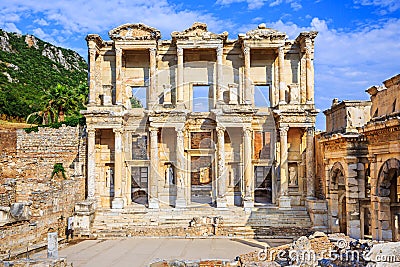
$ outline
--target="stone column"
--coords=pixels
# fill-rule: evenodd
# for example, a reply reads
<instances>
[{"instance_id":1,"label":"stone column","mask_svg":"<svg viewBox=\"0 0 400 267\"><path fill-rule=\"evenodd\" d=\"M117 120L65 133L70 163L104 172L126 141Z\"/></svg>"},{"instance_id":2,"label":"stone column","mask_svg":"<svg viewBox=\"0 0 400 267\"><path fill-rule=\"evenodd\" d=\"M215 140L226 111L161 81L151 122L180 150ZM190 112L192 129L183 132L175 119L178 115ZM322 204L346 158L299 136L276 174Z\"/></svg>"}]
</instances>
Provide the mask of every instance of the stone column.
<instances>
[{"instance_id":1,"label":"stone column","mask_svg":"<svg viewBox=\"0 0 400 267\"><path fill-rule=\"evenodd\" d=\"M282 46L278 48L278 53L279 77L279 104L286 104L285 95L286 88L286 84L284 80L284 47Z\"/></svg>"},{"instance_id":2,"label":"stone column","mask_svg":"<svg viewBox=\"0 0 400 267\"><path fill-rule=\"evenodd\" d=\"M359 190L358 177L358 158L354 156L346 156L345 159L346 164L343 168L347 168L346 175L345 183L346 189L346 201L347 233L350 237L359 239L361 236L360 208Z\"/></svg>"},{"instance_id":3,"label":"stone column","mask_svg":"<svg viewBox=\"0 0 400 267\"><path fill-rule=\"evenodd\" d=\"M308 127L307 129L306 146L306 170L307 192L307 199L311 199L315 198L315 169L314 148L314 127Z\"/></svg>"},{"instance_id":4,"label":"stone column","mask_svg":"<svg viewBox=\"0 0 400 267\"><path fill-rule=\"evenodd\" d=\"M217 197L217 208L226 208L227 206L226 191L226 186L227 176L225 162L225 141L224 137L225 133L225 128L220 126L219 125L216 129L217 133L217 140L218 148L217 153L218 161L218 165L217 172L218 170Z\"/></svg>"},{"instance_id":5,"label":"stone column","mask_svg":"<svg viewBox=\"0 0 400 267\"><path fill-rule=\"evenodd\" d=\"M159 172L158 168L159 164L158 145L158 129L156 128L150 128L150 174L148 184L149 182L148 197L149 208L155 209L159 208L158 191Z\"/></svg>"},{"instance_id":6,"label":"stone column","mask_svg":"<svg viewBox=\"0 0 400 267\"><path fill-rule=\"evenodd\" d=\"M116 103L117 105L121 105L123 102L123 97L122 78L122 49L117 47L115 49L115 61L116 67L115 65L116 71Z\"/></svg>"},{"instance_id":7,"label":"stone column","mask_svg":"<svg viewBox=\"0 0 400 267\"><path fill-rule=\"evenodd\" d=\"M313 97L314 93L314 70L312 58L312 48L310 41L311 43L310 39L306 44L306 104L310 104L314 103Z\"/></svg>"},{"instance_id":8,"label":"stone column","mask_svg":"<svg viewBox=\"0 0 400 267\"><path fill-rule=\"evenodd\" d=\"M217 58L217 69L216 67L217 75L217 101L219 104L223 103L224 99L223 101L223 49L222 45L219 45L216 50Z\"/></svg>"},{"instance_id":9,"label":"stone column","mask_svg":"<svg viewBox=\"0 0 400 267\"><path fill-rule=\"evenodd\" d=\"M301 56L300 63L300 102L301 104L305 104L307 99L306 92L306 80L307 82L306 75L306 71L307 73L306 66L306 58L305 53L300 53L300 58Z\"/></svg>"},{"instance_id":10,"label":"stone column","mask_svg":"<svg viewBox=\"0 0 400 267\"><path fill-rule=\"evenodd\" d=\"M281 189L279 201L279 208L282 209L290 209L291 207L290 198L288 194L288 152L287 135L289 128L289 127L285 126L287 127L280 127L280 185Z\"/></svg>"},{"instance_id":11,"label":"stone column","mask_svg":"<svg viewBox=\"0 0 400 267\"><path fill-rule=\"evenodd\" d=\"M87 198L93 200L95 197L95 145L95 129L89 129L87 130L88 136L88 148L87 146L88 151L87 160L88 160L87 165L88 170L87 173L87 187L88 193Z\"/></svg>"},{"instance_id":12,"label":"stone column","mask_svg":"<svg viewBox=\"0 0 400 267\"><path fill-rule=\"evenodd\" d=\"M122 141L122 129L114 129L115 146L114 153L114 198L112 201L112 208L115 209L120 209L124 208L124 202L122 196L122 174L123 164Z\"/></svg>"},{"instance_id":13,"label":"stone column","mask_svg":"<svg viewBox=\"0 0 400 267\"><path fill-rule=\"evenodd\" d=\"M156 70L157 66L156 61L156 55L157 49L155 48L151 48L149 49L150 59L150 75L149 101L149 105L147 106L153 105L157 103L157 99L156 80Z\"/></svg>"},{"instance_id":14,"label":"stone column","mask_svg":"<svg viewBox=\"0 0 400 267\"><path fill-rule=\"evenodd\" d=\"M185 194L185 170L186 168L184 150L184 136L183 129L182 127L178 127L176 128L175 128L177 136L176 143L176 180L177 194L175 207L178 208L184 208L187 206Z\"/></svg>"},{"instance_id":15,"label":"stone column","mask_svg":"<svg viewBox=\"0 0 400 267\"><path fill-rule=\"evenodd\" d=\"M89 82L89 103L90 105L94 105L96 101L95 99L96 91L96 83L95 79L96 65L96 49L94 48L89 48L89 69L90 67L89 73L90 77Z\"/></svg>"},{"instance_id":16,"label":"stone column","mask_svg":"<svg viewBox=\"0 0 400 267\"><path fill-rule=\"evenodd\" d=\"M252 174L253 173L252 168L253 168L252 163L252 149L251 144L252 136L252 132L251 128L247 127L243 127L243 136L244 138L243 143L244 143L243 147L244 153L243 157L244 171L244 188L245 192L244 201L244 208L249 208L254 207L254 178Z\"/></svg>"},{"instance_id":17,"label":"stone column","mask_svg":"<svg viewBox=\"0 0 400 267\"><path fill-rule=\"evenodd\" d=\"M251 89L250 70L251 63L250 58L250 47L245 46L243 50L244 56L244 64L245 62L244 69L244 80L245 78L244 86L244 90L243 94L244 100L243 102L246 104L251 104Z\"/></svg>"},{"instance_id":18,"label":"stone column","mask_svg":"<svg viewBox=\"0 0 400 267\"><path fill-rule=\"evenodd\" d=\"M183 102L184 100L183 90L184 76L184 67L183 52L183 48L179 47L177 47L177 82L176 86L177 94L177 102Z\"/></svg>"}]
</instances>

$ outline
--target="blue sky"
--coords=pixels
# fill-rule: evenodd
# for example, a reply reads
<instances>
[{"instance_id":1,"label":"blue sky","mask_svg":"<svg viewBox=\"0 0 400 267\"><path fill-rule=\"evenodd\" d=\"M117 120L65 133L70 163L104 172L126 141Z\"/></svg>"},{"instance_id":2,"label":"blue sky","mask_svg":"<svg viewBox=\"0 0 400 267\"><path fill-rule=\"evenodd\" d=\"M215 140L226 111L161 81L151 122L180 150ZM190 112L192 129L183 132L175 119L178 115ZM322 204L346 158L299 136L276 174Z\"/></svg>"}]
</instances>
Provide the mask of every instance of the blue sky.
<instances>
[{"instance_id":1,"label":"blue sky","mask_svg":"<svg viewBox=\"0 0 400 267\"><path fill-rule=\"evenodd\" d=\"M302 31L317 30L319 34L316 39L315 54L315 95L317 108L322 111L329 107L333 98L337 97L341 100L358 99L362 100L370 98L364 91L371 85L380 85L382 81L400 72L400 0L349 0L345 1L309 0L207 0L191 1L153 0L119 1L105 0L48 1L42 0L1 0L0 5L0 28L15 32L32 34L46 41L78 51L83 57L87 57L85 36L90 33L96 33L107 39L109 30L124 23L142 22L161 30L163 39L169 39L172 31L187 29L194 21L207 22L210 31L218 32L229 31L229 38L236 39L238 34L257 27L259 23L265 23L270 27L287 33L292 40ZM317 128L324 129L324 116L319 114Z\"/></svg>"}]
</instances>

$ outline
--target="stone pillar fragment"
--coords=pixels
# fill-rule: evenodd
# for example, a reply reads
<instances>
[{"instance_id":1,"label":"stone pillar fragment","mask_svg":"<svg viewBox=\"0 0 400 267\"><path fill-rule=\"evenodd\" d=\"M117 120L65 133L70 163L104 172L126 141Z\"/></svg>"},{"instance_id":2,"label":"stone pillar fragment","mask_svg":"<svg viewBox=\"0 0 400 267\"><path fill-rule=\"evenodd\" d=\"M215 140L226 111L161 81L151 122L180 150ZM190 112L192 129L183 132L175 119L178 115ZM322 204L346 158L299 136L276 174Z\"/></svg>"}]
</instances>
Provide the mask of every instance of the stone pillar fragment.
<instances>
[{"instance_id":1,"label":"stone pillar fragment","mask_svg":"<svg viewBox=\"0 0 400 267\"><path fill-rule=\"evenodd\" d=\"M252 173L252 167L253 169L252 162L252 148L251 146L252 132L251 128L249 128L245 127L244 129L243 127L244 146L243 144L244 151L243 155L244 171L244 188L245 192L244 197L244 208L249 208L254 207L254 179Z\"/></svg>"},{"instance_id":2,"label":"stone pillar fragment","mask_svg":"<svg viewBox=\"0 0 400 267\"><path fill-rule=\"evenodd\" d=\"M149 106L157 103L157 99L156 80L156 68L157 70L156 55L157 49L155 48L151 48L149 49L150 59L150 83L149 90L150 94L149 95Z\"/></svg>"},{"instance_id":3,"label":"stone pillar fragment","mask_svg":"<svg viewBox=\"0 0 400 267\"><path fill-rule=\"evenodd\" d=\"M223 48L221 44L220 46L218 46L216 50L217 58L217 69L216 67L217 75L217 102L219 103L223 103L224 99L223 98Z\"/></svg>"},{"instance_id":4,"label":"stone pillar fragment","mask_svg":"<svg viewBox=\"0 0 400 267\"><path fill-rule=\"evenodd\" d=\"M122 178L123 164L122 141L122 129L114 129L115 146L114 153L114 197L112 201L112 208L115 209L120 209L124 208L124 201L122 197Z\"/></svg>"},{"instance_id":5,"label":"stone pillar fragment","mask_svg":"<svg viewBox=\"0 0 400 267\"><path fill-rule=\"evenodd\" d=\"M245 46L243 50L244 56L244 80L245 78L244 85L244 90L243 94L244 100L243 102L246 104L251 104L251 89L250 70L251 63L250 58L250 47Z\"/></svg>"},{"instance_id":6,"label":"stone pillar fragment","mask_svg":"<svg viewBox=\"0 0 400 267\"><path fill-rule=\"evenodd\" d=\"M226 191L226 185L227 175L225 163L225 141L224 137L225 133L225 128L220 126L216 129L217 133L218 147L217 153L218 157L218 180L217 187L218 191L217 198L217 207L220 208L226 208L227 206Z\"/></svg>"},{"instance_id":7,"label":"stone pillar fragment","mask_svg":"<svg viewBox=\"0 0 400 267\"><path fill-rule=\"evenodd\" d=\"M307 144L306 151L306 170L307 190L307 198L315 198L315 169L314 148L314 128L312 127L308 127L307 129L306 146Z\"/></svg>"},{"instance_id":8,"label":"stone pillar fragment","mask_svg":"<svg viewBox=\"0 0 400 267\"><path fill-rule=\"evenodd\" d=\"M186 168L184 150L184 136L183 129L179 127L175 128L177 136L176 143L176 177L177 195L175 207L178 208L183 208L187 206L185 194L185 170Z\"/></svg>"},{"instance_id":9,"label":"stone pillar fragment","mask_svg":"<svg viewBox=\"0 0 400 267\"><path fill-rule=\"evenodd\" d=\"M155 209L159 208L158 189L159 173L158 166L159 162L158 147L158 129L156 128L151 128L150 131L150 172L149 181L148 198L149 208Z\"/></svg>"},{"instance_id":10,"label":"stone pillar fragment","mask_svg":"<svg viewBox=\"0 0 400 267\"><path fill-rule=\"evenodd\" d=\"M278 50L278 58L279 72L278 70L279 76L279 104L286 104L285 96L286 90L286 84L284 78L284 69L285 71L284 62L284 47L279 47Z\"/></svg>"},{"instance_id":11,"label":"stone pillar fragment","mask_svg":"<svg viewBox=\"0 0 400 267\"><path fill-rule=\"evenodd\" d=\"M290 127L280 127L280 185L281 189L279 201L279 208L282 209L290 209L291 207L290 198L288 194L288 152L287 135L289 128Z\"/></svg>"},{"instance_id":12,"label":"stone pillar fragment","mask_svg":"<svg viewBox=\"0 0 400 267\"><path fill-rule=\"evenodd\" d=\"M115 59L116 83L116 103L117 105L121 105L123 102L123 96L122 81L123 77L122 64L122 49L117 47L115 49Z\"/></svg>"},{"instance_id":13,"label":"stone pillar fragment","mask_svg":"<svg viewBox=\"0 0 400 267\"><path fill-rule=\"evenodd\" d=\"M87 189L88 193L87 198L91 200L95 199L95 129L89 129L87 130L88 136L88 148L87 146L88 151L87 160L88 160L87 165Z\"/></svg>"},{"instance_id":14,"label":"stone pillar fragment","mask_svg":"<svg viewBox=\"0 0 400 267\"><path fill-rule=\"evenodd\" d=\"M47 258L54 259L58 259L58 233L56 232L49 232L47 235Z\"/></svg>"},{"instance_id":15,"label":"stone pillar fragment","mask_svg":"<svg viewBox=\"0 0 400 267\"><path fill-rule=\"evenodd\" d=\"M177 63L178 61L177 68L177 82L176 86L177 94L177 102L183 102L184 100L183 90L184 78L184 71L183 48L179 47L177 47Z\"/></svg>"}]
</instances>

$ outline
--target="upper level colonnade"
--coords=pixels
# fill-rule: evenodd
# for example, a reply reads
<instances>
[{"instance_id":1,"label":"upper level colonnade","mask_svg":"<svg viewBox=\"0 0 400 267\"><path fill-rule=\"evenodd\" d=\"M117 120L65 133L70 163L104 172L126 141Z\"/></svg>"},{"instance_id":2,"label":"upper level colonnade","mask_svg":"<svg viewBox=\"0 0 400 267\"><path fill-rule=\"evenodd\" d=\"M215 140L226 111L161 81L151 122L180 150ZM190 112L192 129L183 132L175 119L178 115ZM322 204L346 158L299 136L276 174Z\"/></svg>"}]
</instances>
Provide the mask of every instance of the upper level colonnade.
<instances>
[{"instance_id":1,"label":"upper level colonnade","mask_svg":"<svg viewBox=\"0 0 400 267\"><path fill-rule=\"evenodd\" d=\"M193 110L194 89L198 86L209 86L208 95L210 110L226 105L242 105L251 107L256 105L257 90L262 91L265 86L267 91L259 93L268 99L268 107L274 107L288 105L314 105L314 75L313 64L315 32L303 32L294 40L288 40L287 34L268 28L262 23L258 28L239 35L236 40L229 40L227 32L216 34L208 31L205 23L195 23L189 28L180 32L171 32L171 40L162 40L160 31L143 24L125 24L109 31L110 41L104 41L98 34L91 34L87 36L89 52L90 89L89 106L122 106L130 110L132 97L140 98L142 106L147 109L167 109L173 108ZM144 91L141 96L132 95L132 88L138 88Z\"/></svg>"}]
</instances>

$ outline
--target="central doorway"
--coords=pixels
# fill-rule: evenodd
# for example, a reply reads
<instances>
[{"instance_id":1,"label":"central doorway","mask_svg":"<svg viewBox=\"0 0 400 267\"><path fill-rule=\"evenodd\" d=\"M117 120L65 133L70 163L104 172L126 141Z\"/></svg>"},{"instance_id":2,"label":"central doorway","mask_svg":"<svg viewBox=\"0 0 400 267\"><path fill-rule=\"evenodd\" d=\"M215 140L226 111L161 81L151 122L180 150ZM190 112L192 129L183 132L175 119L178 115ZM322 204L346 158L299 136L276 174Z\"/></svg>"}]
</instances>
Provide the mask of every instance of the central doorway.
<instances>
[{"instance_id":1,"label":"central doorway","mask_svg":"<svg viewBox=\"0 0 400 267\"><path fill-rule=\"evenodd\" d=\"M191 202L194 204L213 204L213 177L212 156L191 156Z\"/></svg>"},{"instance_id":2,"label":"central doorway","mask_svg":"<svg viewBox=\"0 0 400 267\"><path fill-rule=\"evenodd\" d=\"M272 202L272 177L271 166L255 166L254 174L255 184L255 202L258 203L271 204Z\"/></svg>"}]
</instances>

